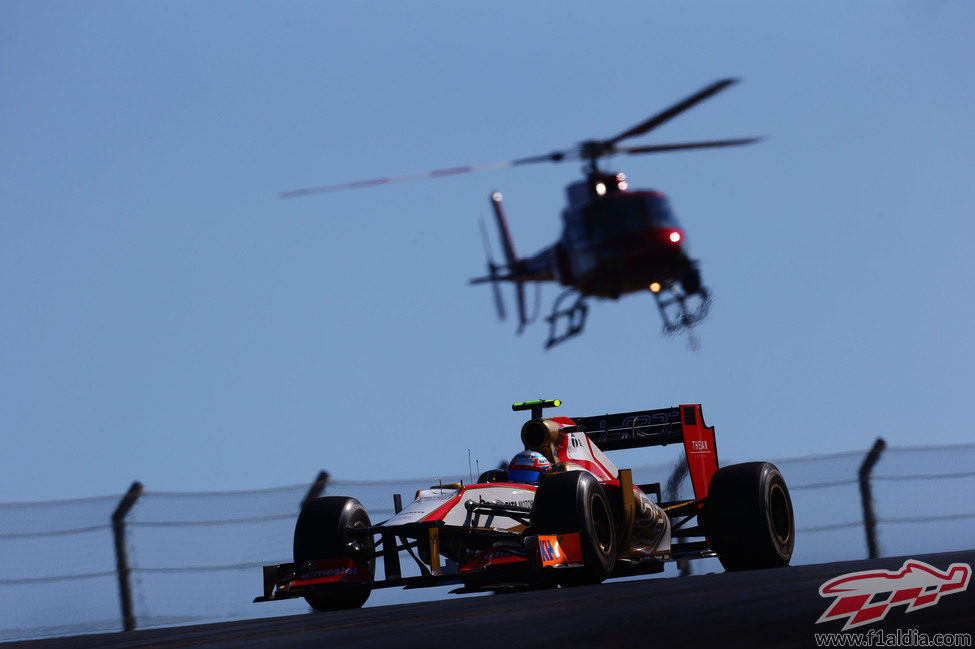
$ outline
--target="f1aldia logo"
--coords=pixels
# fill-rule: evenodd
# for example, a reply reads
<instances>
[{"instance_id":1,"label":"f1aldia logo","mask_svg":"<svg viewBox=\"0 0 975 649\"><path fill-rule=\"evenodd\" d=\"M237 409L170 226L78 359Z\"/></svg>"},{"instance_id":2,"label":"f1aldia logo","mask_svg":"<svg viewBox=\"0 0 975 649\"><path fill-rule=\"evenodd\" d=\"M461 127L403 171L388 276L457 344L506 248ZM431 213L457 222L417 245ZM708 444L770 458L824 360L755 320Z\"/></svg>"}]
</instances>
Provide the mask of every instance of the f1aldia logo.
<instances>
[{"instance_id":1,"label":"f1aldia logo","mask_svg":"<svg viewBox=\"0 0 975 649\"><path fill-rule=\"evenodd\" d=\"M905 604L907 613L936 605L943 595L959 593L966 590L971 576L971 568L968 564L958 563L951 564L945 573L919 560L908 559L898 571L872 570L849 573L831 579L820 586L819 593L822 598L836 598L818 620L816 624L846 618L842 631L883 620L892 607Z\"/></svg>"}]
</instances>

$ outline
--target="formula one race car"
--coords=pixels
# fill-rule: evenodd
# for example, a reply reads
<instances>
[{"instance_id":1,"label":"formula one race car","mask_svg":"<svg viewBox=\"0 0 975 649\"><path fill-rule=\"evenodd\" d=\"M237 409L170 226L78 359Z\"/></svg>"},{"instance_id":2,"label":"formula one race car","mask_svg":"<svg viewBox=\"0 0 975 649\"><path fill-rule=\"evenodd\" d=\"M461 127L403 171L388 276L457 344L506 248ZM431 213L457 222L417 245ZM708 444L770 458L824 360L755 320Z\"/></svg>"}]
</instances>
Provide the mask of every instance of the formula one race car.
<instances>
[{"instance_id":1,"label":"formula one race car","mask_svg":"<svg viewBox=\"0 0 975 649\"><path fill-rule=\"evenodd\" d=\"M532 418L522 427L521 436L531 465L487 471L472 485L446 485L418 491L415 500L403 509L399 494L394 495L395 516L374 526L360 502L353 498L329 496L306 503L297 520L294 538L294 563L264 566L264 594L254 602L304 597L315 610L333 610L361 607L373 589L393 586L418 587L457 583L456 593L596 584L605 578L662 572L665 562L716 556L727 571L787 566L792 556L795 531L790 492L776 466L763 461L718 467L713 427L705 427L700 404L590 417L542 417L542 408L560 405L558 400L514 404L513 410L531 410ZM695 498L662 503L659 484L633 485L630 469L618 469L602 451L683 443ZM421 576L403 577L399 562L403 550L418 564ZM383 578L375 574L376 557L383 558Z\"/></svg>"}]
</instances>

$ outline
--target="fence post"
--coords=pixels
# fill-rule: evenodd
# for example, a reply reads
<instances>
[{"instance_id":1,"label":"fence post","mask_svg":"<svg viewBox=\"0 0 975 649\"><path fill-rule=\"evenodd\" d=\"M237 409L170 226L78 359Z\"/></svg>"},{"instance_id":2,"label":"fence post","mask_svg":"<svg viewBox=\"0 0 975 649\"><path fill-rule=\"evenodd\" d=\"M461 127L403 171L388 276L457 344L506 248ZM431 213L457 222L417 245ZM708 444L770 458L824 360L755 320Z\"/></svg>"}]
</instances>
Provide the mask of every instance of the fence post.
<instances>
[{"instance_id":1,"label":"fence post","mask_svg":"<svg viewBox=\"0 0 975 649\"><path fill-rule=\"evenodd\" d=\"M310 485L309 489L301 503L301 508L304 508L308 503L317 498L324 492L326 485L330 478L329 473L323 470L319 472L319 473L314 482Z\"/></svg>"},{"instance_id":2,"label":"fence post","mask_svg":"<svg viewBox=\"0 0 975 649\"><path fill-rule=\"evenodd\" d=\"M873 446L865 457L859 469L859 483L868 551L868 558L877 558L878 552L876 537L876 521L874 512L870 481L870 476L874 466L880 458L881 453L886 447L885 441L878 437Z\"/></svg>"},{"instance_id":3,"label":"fence post","mask_svg":"<svg viewBox=\"0 0 975 649\"><path fill-rule=\"evenodd\" d=\"M132 603L130 576L126 546L125 525L125 518L145 489L140 482L134 481L112 515L112 527L113 531L118 575L123 627L126 632L135 628L135 619Z\"/></svg>"}]
</instances>

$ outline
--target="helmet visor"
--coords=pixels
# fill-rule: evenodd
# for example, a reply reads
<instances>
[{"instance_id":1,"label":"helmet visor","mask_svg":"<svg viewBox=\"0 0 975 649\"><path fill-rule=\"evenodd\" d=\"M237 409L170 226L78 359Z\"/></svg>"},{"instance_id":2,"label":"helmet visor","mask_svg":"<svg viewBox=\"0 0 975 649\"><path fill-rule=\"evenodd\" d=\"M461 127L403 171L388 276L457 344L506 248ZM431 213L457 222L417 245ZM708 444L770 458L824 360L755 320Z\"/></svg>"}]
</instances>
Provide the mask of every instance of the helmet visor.
<instances>
[{"instance_id":1,"label":"helmet visor","mask_svg":"<svg viewBox=\"0 0 975 649\"><path fill-rule=\"evenodd\" d=\"M541 472L533 469L509 469L508 475L510 481L514 482L529 483L536 483Z\"/></svg>"}]
</instances>

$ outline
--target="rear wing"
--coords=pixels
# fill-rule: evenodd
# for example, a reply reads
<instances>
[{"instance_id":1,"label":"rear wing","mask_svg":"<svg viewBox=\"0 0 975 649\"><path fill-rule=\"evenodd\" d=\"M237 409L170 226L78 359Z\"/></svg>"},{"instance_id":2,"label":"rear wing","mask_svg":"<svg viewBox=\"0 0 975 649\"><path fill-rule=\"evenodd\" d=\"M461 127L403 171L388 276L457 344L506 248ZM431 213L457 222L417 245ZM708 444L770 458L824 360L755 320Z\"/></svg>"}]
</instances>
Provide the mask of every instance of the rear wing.
<instances>
[{"instance_id":1,"label":"rear wing","mask_svg":"<svg viewBox=\"0 0 975 649\"><path fill-rule=\"evenodd\" d=\"M571 421L601 450L607 451L663 445L674 443L683 443L696 500L706 497L711 478L718 467L714 428L705 426L700 403L677 407L584 417L570 417Z\"/></svg>"}]
</instances>

